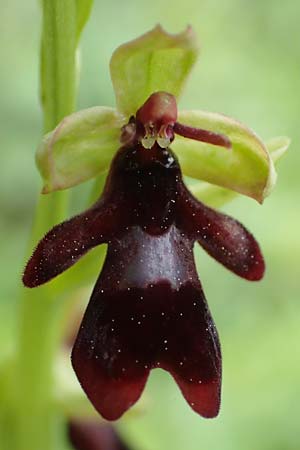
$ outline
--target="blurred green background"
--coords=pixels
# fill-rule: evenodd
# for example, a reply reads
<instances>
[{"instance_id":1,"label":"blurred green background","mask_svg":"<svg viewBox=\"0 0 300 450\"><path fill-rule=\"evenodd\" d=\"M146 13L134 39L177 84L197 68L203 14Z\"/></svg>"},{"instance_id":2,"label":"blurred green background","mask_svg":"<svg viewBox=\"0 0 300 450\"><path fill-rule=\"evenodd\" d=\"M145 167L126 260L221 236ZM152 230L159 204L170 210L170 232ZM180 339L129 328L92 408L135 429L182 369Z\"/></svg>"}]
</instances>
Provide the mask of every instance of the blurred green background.
<instances>
[{"instance_id":1,"label":"blurred green background","mask_svg":"<svg viewBox=\"0 0 300 450\"><path fill-rule=\"evenodd\" d=\"M300 238L299 179L300 153L297 148L300 136L299 116L300 102L300 33L299 28L300 2L273 0L175 0L163 3L158 0L111 0L107 2L95 1L92 16L84 32L81 47L81 76L78 108L96 105L115 105L108 67L110 55L118 45L143 33L159 22L170 32L179 32L188 24L192 24L200 39L202 50L200 59L188 84L180 105L185 108L197 108L226 113L243 121L265 139L280 134L292 137L291 152L280 162L278 186L262 207L248 198L239 198L225 209L244 223L254 234L261 244L267 264L266 276L262 282L252 284L239 279L213 261L201 250L197 250L197 261L201 278L222 341L224 366L223 397L221 413L216 420L204 420L191 411L181 396L176 385L168 375L158 370L153 372L146 390L146 404L138 418L120 421L120 428L137 450L297 450L300 446L300 307L299 303L300 281ZM1 150L0 154L1 266L0 339L2 356L13 347L16 328L16 309L25 249L40 182L34 163L34 152L41 136L41 114L38 95L40 15L38 0L0 0L0 50L1 64L0 79L1 95L0 106ZM74 191L73 211L82 209L86 196L77 187Z\"/></svg>"}]
</instances>

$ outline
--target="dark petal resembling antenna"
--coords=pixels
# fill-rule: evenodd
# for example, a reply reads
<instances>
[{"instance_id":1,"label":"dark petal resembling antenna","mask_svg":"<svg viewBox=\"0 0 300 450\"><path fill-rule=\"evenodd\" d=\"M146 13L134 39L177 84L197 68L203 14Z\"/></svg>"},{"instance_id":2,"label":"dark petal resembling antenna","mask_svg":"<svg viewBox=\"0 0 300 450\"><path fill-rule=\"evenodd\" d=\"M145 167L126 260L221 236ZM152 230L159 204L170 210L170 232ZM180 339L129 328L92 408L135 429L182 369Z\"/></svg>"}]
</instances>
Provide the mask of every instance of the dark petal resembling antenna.
<instances>
[{"instance_id":1,"label":"dark petal resembling antenna","mask_svg":"<svg viewBox=\"0 0 300 450\"><path fill-rule=\"evenodd\" d=\"M25 286L31 288L36 287L52 279L70 267L88 251L99 244L107 242L112 232L115 225L114 214L114 205L110 206L102 205L100 201L86 211L62 223L57 225L49 231L39 243L32 256L28 262L23 275L23 282Z\"/></svg>"},{"instance_id":2,"label":"dark petal resembling antenna","mask_svg":"<svg viewBox=\"0 0 300 450\"><path fill-rule=\"evenodd\" d=\"M232 147L231 142L227 136L204 129L196 128L181 124L177 122L174 125L173 129L175 133L189 139L195 140L199 141L218 146L221 146L229 149Z\"/></svg>"},{"instance_id":3,"label":"dark petal resembling antenna","mask_svg":"<svg viewBox=\"0 0 300 450\"><path fill-rule=\"evenodd\" d=\"M183 184L181 190L180 203L179 207L181 212L179 218L182 228L200 244L210 255L228 269L241 277L251 281L258 281L263 277L265 269L264 259L261 253L259 245L253 236L241 223L229 216L206 206L194 198Z\"/></svg>"}]
</instances>

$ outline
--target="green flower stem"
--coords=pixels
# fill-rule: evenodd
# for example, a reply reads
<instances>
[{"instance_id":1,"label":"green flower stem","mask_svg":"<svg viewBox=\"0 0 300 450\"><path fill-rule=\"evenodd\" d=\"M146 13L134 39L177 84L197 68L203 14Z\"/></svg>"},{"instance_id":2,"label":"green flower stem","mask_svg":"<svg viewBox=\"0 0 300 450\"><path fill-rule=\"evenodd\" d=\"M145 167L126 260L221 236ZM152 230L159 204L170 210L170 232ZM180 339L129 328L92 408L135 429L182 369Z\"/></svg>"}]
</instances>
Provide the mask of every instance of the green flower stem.
<instances>
[{"instance_id":1,"label":"green flower stem","mask_svg":"<svg viewBox=\"0 0 300 450\"><path fill-rule=\"evenodd\" d=\"M75 108L76 76L76 46L77 24L76 4L75 0L43 0L43 27L42 42L41 65L41 94L44 113L44 131L47 132L53 129L60 121L65 116L73 112Z\"/></svg>"},{"instance_id":2,"label":"green flower stem","mask_svg":"<svg viewBox=\"0 0 300 450\"><path fill-rule=\"evenodd\" d=\"M60 340L61 326L66 306L59 297L56 284L52 283L34 290L24 290L21 300L18 349L16 371L16 415L17 425L14 450L55 450L63 447L58 425L59 413L50 407L52 402L54 382L53 370L55 357ZM41 54L41 94L44 116L44 132L52 130L64 116L73 112L75 108L76 92L76 49L77 23L76 0L43 0L43 24ZM30 241L31 248L52 225L60 221L67 215L68 193L64 192L57 192L40 198L37 206L37 210Z\"/></svg>"}]
</instances>

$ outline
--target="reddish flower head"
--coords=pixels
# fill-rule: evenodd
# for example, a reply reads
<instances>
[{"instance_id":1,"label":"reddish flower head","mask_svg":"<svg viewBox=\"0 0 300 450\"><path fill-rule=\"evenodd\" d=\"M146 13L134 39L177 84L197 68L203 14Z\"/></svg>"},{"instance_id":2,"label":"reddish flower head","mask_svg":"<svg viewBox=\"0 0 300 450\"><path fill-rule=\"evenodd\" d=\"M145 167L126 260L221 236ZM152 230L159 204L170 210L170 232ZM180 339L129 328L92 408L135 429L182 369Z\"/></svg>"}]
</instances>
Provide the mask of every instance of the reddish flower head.
<instances>
[{"instance_id":1,"label":"reddish flower head","mask_svg":"<svg viewBox=\"0 0 300 450\"><path fill-rule=\"evenodd\" d=\"M158 93L152 95L123 129L122 146L114 157L103 194L91 208L79 215L53 228L40 242L26 268L23 279L25 286L34 287L46 282L68 268L92 248L103 243L108 243L107 256L80 328L72 353L73 367L83 388L97 410L107 419L116 420L139 399L151 369L159 367L171 373L191 407L204 417L215 417L219 412L221 383L221 356L218 336L195 267L193 247L196 240L214 258L234 273L248 280L259 280L264 274L264 262L258 245L252 235L237 221L204 205L195 199L185 186L177 159L168 146L174 138L174 133L228 147L230 143L226 137L178 124L175 99L170 94Z\"/></svg>"}]
</instances>

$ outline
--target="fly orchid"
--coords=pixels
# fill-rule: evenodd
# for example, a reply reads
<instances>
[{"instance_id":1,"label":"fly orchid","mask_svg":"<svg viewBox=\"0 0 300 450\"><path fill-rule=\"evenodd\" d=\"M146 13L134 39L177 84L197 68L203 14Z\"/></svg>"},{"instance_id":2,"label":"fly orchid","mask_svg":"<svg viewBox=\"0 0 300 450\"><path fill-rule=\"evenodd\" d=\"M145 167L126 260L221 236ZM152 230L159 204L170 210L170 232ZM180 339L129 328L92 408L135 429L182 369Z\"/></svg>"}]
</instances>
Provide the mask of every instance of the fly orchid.
<instances>
[{"instance_id":1,"label":"fly orchid","mask_svg":"<svg viewBox=\"0 0 300 450\"><path fill-rule=\"evenodd\" d=\"M264 262L258 245L251 233L236 220L198 201L214 188L217 197L230 189L254 198L261 202L273 185L275 172L272 160L265 146L255 134L239 123L222 115L195 111L177 114L177 99L183 82L194 62L196 51L192 29L173 37L157 26L153 31L118 49L112 57L111 70L117 98L118 111L96 107L65 118L45 139L38 152L38 163L45 181L44 192L69 187L106 170L109 159L117 148L117 139L122 145L113 156L103 192L97 202L84 212L56 226L41 240L26 267L23 278L24 284L29 287L39 286L63 272L94 247L104 243L108 244L106 259L88 305L72 351L72 364L83 389L97 410L108 420L116 420L136 402L142 393L151 369L159 367L171 373L190 406L203 417L215 417L219 412L221 385L221 354L218 336L196 271L193 250L196 241L215 259L237 275L251 281L260 280L264 273ZM282 152L287 142L283 138L273 141L274 154ZM190 191L183 178L183 174L207 181L195 183Z\"/></svg>"}]
</instances>

